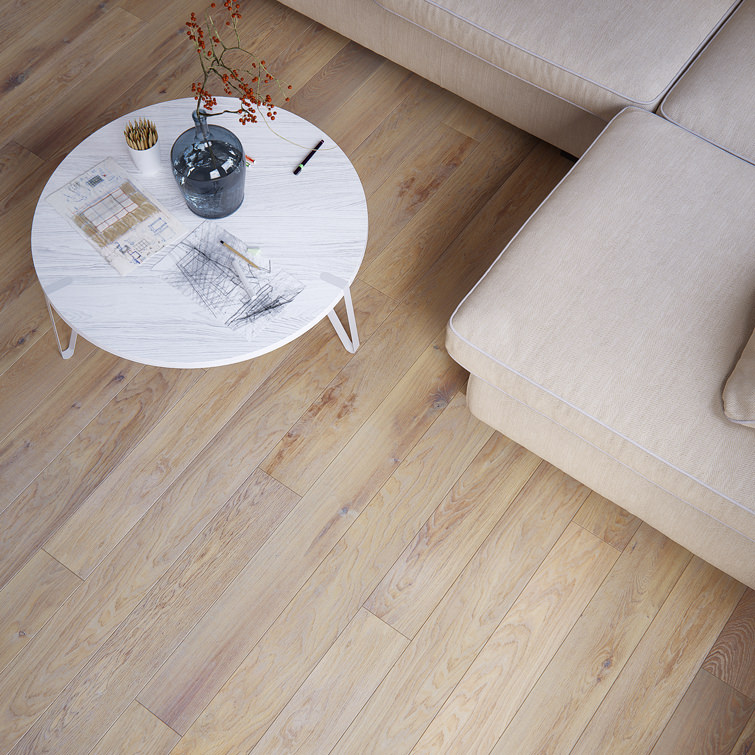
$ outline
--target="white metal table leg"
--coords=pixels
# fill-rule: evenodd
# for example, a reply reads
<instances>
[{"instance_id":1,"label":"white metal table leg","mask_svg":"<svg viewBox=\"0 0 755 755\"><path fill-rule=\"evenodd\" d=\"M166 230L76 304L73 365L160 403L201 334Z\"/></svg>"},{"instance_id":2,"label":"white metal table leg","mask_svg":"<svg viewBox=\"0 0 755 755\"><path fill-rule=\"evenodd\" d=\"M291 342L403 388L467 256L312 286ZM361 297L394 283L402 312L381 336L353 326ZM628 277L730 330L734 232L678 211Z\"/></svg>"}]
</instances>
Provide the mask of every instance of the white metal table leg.
<instances>
[{"instance_id":1,"label":"white metal table leg","mask_svg":"<svg viewBox=\"0 0 755 755\"><path fill-rule=\"evenodd\" d=\"M53 309L47 296L45 296L46 303L48 311L52 324L53 329L60 352L63 359L68 359L72 357L74 352L77 336L77 332L73 329L71 329L71 335L69 341L68 347L64 349L61 343L53 313Z\"/></svg>"},{"instance_id":2,"label":"white metal table leg","mask_svg":"<svg viewBox=\"0 0 755 755\"><path fill-rule=\"evenodd\" d=\"M325 281L340 288L342 292L346 309L349 330L348 334L335 312L335 310L331 310L328 314L329 319L346 350L351 353L355 353L359 346L359 340L353 304L348 283L344 280L328 273L322 273L321 278Z\"/></svg>"}]
</instances>

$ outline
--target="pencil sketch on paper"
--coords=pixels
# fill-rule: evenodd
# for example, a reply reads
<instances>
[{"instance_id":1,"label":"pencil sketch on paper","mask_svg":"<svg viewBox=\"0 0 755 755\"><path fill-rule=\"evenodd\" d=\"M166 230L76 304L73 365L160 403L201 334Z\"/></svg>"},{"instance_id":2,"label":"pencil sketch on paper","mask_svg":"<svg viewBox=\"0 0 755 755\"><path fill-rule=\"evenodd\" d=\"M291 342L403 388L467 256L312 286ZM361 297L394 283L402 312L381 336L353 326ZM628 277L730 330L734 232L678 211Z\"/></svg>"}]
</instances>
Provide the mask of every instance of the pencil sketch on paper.
<instances>
[{"instance_id":1,"label":"pencil sketch on paper","mask_svg":"<svg viewBox=\"0 0 755 755\"><path fill-rule=\"evenodd\" d=\"M155 267L167 282L206 308L229 328L241 332L249 339L286 304L292 301L303 289L303 284L287 272L280 270L273 271L260 255L250 257L245 243L216 223L207 220L174 247Z\"/></svg>"},{"instance_id":2,"label":"pencil sketch on paper","mask_svg":"<svg viewBox=\"0 0 755 755\"><path fill-rule=\"evenodd\" d=\"M153 254L176 240L185 230L175 218L135 186L112 158L107 158L49 196L48 200L63 217L67 218L120 274L128 274Z\"/></svg>"}]
</instances>

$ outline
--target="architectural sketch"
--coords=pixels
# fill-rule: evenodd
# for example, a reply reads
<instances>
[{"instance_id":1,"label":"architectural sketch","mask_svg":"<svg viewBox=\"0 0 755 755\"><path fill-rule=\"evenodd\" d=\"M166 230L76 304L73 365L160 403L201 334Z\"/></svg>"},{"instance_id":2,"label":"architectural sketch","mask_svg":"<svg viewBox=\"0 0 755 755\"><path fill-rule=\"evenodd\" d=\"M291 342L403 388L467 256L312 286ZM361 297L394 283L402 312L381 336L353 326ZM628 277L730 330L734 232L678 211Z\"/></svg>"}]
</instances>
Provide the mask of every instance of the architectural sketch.
<instances>
[{"instance_id":1,"label":"architectural sketch","mask_svg":"<svg viewBox=\"0 0 755 755\"><path fill-rule=\"evenodd\" d=\"M240 331L250 340L269 318L274 317L281 307L294 299L303 290L303 284L285 271L275 268L259 254L252 256L244 242L213 221L206 221L173 248L155 267L166 281L206 308L229 328ZM245 261L241 256L252 260L257 266Z\"/></svg>"},{"instance_id":2,"label":"architectural sketch","mask_svg":"<svg viewBox=\"0 0 755 755\"><path fill-rule=\"evenodd\" d=\"M70 220L87 239L120 274L128 274L153 254L178 238L186 231L176 219L136 187L112 158L107 158L48 197L48 201L66 218Z\"/></svg>"}]
</instances>

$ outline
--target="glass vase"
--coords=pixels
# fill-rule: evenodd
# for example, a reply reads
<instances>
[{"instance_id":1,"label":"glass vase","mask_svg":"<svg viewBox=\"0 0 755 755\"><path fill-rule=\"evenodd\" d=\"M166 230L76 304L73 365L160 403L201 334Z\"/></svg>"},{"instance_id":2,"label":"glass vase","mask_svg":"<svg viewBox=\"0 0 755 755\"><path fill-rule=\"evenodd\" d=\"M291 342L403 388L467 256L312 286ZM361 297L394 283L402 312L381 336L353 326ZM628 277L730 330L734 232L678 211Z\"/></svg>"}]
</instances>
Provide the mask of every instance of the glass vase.
<instances>
[{"instance_id":1,"label":"glass vase","mask_svg":"<svg viewBox=\"0 0 755 755\"><path fill-rule=\"evenodd\" d=\"M222 218L231 214L241 206L244 196L246 165L243 147L239 139L229 129L207 122L207 112L194 110L192 114L195 127L184 132L176 139L171 150L171 163L174 176L190 210L203 218Z\"/></svg>"}]
</instances>

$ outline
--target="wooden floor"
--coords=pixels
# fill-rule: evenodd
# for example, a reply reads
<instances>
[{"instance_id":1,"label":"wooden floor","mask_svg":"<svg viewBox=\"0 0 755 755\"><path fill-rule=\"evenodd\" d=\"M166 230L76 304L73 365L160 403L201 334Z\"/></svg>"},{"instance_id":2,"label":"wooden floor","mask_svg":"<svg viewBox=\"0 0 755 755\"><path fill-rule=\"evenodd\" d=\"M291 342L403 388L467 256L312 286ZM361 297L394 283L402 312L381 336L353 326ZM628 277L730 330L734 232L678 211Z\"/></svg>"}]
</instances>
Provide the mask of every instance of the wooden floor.
<instances>
[{"instance_id":1,"label":"wooden floor","mask_svg":"<svg viewBox=\"0 0 755 755\"><path fill-rule=\"evenodd\" d=\"M327 320L291 345L251 363L202 371L158 369L126 362L80 341L70 362L61 360L31 261L29 238L33 210L47 178L66 153L91 131L131 109L187 94L198 63L181 27L193 7L187 2L13 1L5 4L0 62L0 233L0 752L25 753L404 753L749 753L755 740L755 594L470 416L465 406L465 374L444 351L444 325L456 304L571 165L559 152L270 0L245 4L244 35L296 89L290 108L318 124L348 152L364 182L371 218L369 248L354 291L362 345L355 356L345 353Z\"/></svg>"}]
</instances>

